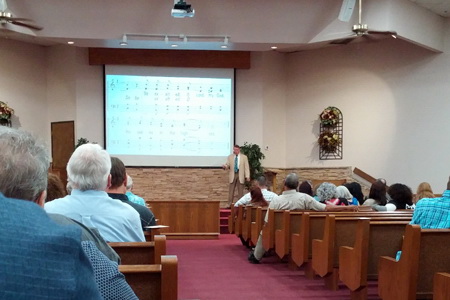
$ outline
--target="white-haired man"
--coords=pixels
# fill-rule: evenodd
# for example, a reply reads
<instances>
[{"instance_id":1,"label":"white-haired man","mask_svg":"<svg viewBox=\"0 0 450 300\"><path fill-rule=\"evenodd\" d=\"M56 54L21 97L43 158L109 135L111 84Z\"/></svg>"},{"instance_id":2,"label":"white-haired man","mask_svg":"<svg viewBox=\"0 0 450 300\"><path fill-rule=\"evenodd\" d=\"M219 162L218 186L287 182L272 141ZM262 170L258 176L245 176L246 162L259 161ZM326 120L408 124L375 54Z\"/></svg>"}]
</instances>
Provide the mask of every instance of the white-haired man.
<instances>
[{"instance_id":1,"label":"white-haired man","mask_svg":"<svg viewBox=\"0 0 450 300\"><path fill-rule=\"evenodd\" d=\"M277 194L273 192L268 190L267 185L267 181L264 175L257 177L256 183L257 185L261 190L262 194L265 200L270 203L274 198L278 196ZM239 199L233 206L237 207L241 205L249 205L251 201L251 193L247 193Z\"/></svg>"},{"instance_id":2,"label":"white-haired man","mask_svg":"<svg viewBox=\"0 0 450 300\"><path fill-rule=\"evenodd\" d=\"M47 212L61 214L80 222L89 227L97 228L104 239L109 242L122 242L145 241L140 219L139 215L135 209L128 205L110 198L106 192L107 187L109 187L111 182L111 177L110 173L111 165L111 160L110 155L97 144L84 144L76 149L69 160L67 167L68 180L70 185L73 189L71 194L59 199L54 200L45 204L45 208Z\"/></svg>"}]
</instances>

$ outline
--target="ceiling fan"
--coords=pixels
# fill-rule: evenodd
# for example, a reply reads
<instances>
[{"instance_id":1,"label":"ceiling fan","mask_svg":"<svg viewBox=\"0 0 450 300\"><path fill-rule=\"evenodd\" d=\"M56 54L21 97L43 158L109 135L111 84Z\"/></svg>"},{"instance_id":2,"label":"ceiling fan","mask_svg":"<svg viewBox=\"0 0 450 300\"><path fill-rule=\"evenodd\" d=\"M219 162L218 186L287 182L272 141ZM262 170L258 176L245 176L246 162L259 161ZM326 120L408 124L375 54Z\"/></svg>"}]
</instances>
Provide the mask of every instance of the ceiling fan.
<instances>
[{"instance_id":1,"label":"ceiling fan","mask_svg":"<svg viewBox=\"0 0 450 300\"><path fill-rule=\"evenodd\" d=\"M376 40L378 39L382 39L391 37L396 38L398 34L394 31L384 31L370 30L367 24L362 23L362 0L358 0L358 23L352 26L352 33L349 37L341 39L334 40L329 43L332 44L338 44L345 45L350 43L360 38ZM339 20L346 22L350 20L352 14L357 0L343 0L343 2L339 16Z\"/></svg>"},{"instance_id":2,"label":"ceiling fan","mask_svg":"<svg viewBox=\"0 0 450 300\"><path fill-rule=\"evenodd\" d=\"M43 27L33 24L34 22L33 20L24 18L18 18L13 16L12 12L8 9L7 5L6 0L0 0L0 23L1 25L8 24L13 24L18 26L22 26L30 29L37 30L41 30L44 28Z\"/></svg>"}]
</instances>

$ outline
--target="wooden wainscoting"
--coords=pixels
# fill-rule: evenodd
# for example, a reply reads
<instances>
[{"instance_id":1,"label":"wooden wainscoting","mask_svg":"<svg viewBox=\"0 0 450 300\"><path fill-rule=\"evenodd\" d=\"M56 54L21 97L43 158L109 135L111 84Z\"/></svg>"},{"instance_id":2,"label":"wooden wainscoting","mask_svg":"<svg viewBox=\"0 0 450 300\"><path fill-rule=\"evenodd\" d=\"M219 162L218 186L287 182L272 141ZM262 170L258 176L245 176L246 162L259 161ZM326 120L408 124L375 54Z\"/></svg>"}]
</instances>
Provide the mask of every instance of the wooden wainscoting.
<instances>
[{"instance_id":1,"label":"wooden wainscoting","mask_svg":"<svg viewBox=\"0 0 450 300\"><path fill-rule=\"evenodd\" d=\"M161 201L146 201L158 220L158 224L163 225L168 225L169 227L160 229L161 234L166 235L167 239L217 239L220 233L219 216L219 212L220 201Z\"/></svg>"}]
</instances>

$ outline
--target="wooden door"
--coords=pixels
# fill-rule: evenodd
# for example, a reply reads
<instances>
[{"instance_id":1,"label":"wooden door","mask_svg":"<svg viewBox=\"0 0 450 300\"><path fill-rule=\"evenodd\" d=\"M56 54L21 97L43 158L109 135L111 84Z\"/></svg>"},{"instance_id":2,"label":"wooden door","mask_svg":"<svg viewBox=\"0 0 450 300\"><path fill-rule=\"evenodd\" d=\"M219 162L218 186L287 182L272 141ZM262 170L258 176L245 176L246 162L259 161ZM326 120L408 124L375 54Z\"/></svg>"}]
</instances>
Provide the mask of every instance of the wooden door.
<instances>
[{"instance_id":1,"label":"wooden door","mask_svg":"<svg viewBox=\"0 0 450 300\"><path fill-rule=\"evenodd\" d=\"M51 125L52 166L53 171L54 170L61 175L59 176L65 185L67 182L67 177L66 166L74 150L75 143L74 128L74 121L65 121L61 122L52 122Z\"/></svg>"}]
</instances>

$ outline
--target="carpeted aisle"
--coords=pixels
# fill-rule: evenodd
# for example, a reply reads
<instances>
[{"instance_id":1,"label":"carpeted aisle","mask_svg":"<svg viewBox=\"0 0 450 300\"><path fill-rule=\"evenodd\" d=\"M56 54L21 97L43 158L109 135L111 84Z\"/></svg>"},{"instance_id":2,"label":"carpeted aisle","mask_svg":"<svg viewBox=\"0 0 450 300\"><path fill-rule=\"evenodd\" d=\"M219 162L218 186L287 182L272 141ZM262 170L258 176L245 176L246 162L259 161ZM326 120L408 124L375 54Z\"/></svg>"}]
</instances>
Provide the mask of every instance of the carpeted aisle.
<instances>
[{"instance_id":1,"label":"carpeted aisle","mask_svg":"<svg viewBox=\"0 0 450 300\"><path fill-rule=\"evenodd\" d=\"M322 279L318 280L309 280L304 277L302 269L298 270L289 270L286 263L282 263L275 257L264 258L263 263L256 265L248 263L247 258L248 251L234 234L221 234L219 240L167 240L167 253L171 255L177 255L179 262L179 299L183 300L188 299L214 300L231 299L313 299L317 300L324 299L349 299L349 290L342 285L340 291L329 291L324 288ZM369 287L369 300L379 299L376 294L376 286Z\"/></svg>"}]
</instances>

